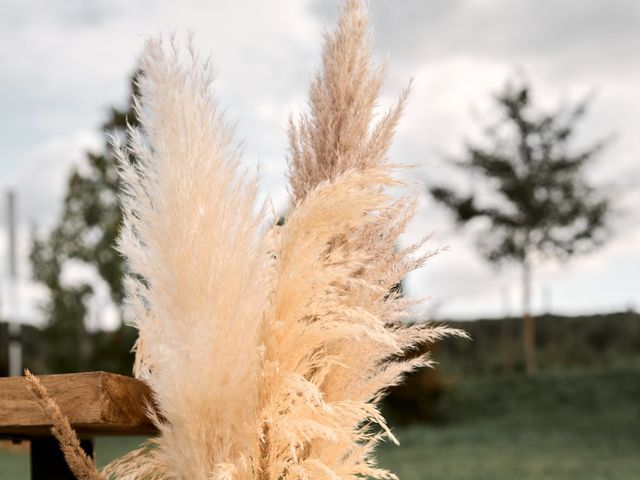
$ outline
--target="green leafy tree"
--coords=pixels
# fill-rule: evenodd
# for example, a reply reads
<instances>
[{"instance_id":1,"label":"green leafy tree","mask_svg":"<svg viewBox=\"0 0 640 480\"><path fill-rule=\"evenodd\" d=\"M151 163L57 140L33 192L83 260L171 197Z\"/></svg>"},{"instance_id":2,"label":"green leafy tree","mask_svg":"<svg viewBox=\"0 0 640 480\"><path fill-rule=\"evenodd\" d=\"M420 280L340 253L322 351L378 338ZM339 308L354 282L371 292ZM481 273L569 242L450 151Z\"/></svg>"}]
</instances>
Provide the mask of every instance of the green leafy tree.
<instances>
[{"instance_id":1,"label":"green leafy tree","mask_svg":"<svg viewBox=\"0 0 640 480\"><path fill-rule=\"evenodd\" d=\"M601 141L583 148L573 148L576 126L583 117L589 104L588 99L571 106L548 112L542 112L534 107L530 88L526 83L517 84L509 83L495 98L500 115L498 121L484 128L485 141L465 144L465 158L452 161L456 167L473 175L475 192L463 195L447 186L439 185L430 188L433 197L451 210L460 225L478 218L485 218L485 227L479 234L477 243L482 254L492 263L507 261L519 263L522 270L523 302L523 347L525 367L528 373L536 372L535 323L530 311L531 281L534 260L549 257L563 260L589 251L602 244L608 236L607 225L610 202L605 194L589 183L585 176L585 167L601 152L606 142Z\"/></svg>"},{"instance_id":2,"label":"green leafy tree","mask_svg":"<svg viewBox=\"0 0 640 480\"><path fill-rule=\"evenodd\" d=\"M63 212L58 222L45 238L39 238L35 231L30 257L33 277L48 289L49 299L42 307L46 320L43 334L46 363L51 370L60 372L84 370L99 362L99 351L111 349L110 355L121 360L108 365L110 370L125 371L130 369L131 359L129 352L136 335L123 325L107 340L104 335L89 335L85 327L87 309L86 304L93 291L90 284L80 282L72 286L65 285L61 278L64 267L71 260L92 266L109 287L111 298L116 305L120 305L124 295L123 286L124 261L114 248L122 219L121 209L118 196L119 182L116 162L109 145L109 135L115 133L126 137L126 124L137 125L137 117L130 100L126 110L111 109L108 119L104 124L105 144L103 152L87 152L86 164L72 172L68 180ZM131 89L134 94L136 87L132 79Z\"/></svg>"}]
</instances>

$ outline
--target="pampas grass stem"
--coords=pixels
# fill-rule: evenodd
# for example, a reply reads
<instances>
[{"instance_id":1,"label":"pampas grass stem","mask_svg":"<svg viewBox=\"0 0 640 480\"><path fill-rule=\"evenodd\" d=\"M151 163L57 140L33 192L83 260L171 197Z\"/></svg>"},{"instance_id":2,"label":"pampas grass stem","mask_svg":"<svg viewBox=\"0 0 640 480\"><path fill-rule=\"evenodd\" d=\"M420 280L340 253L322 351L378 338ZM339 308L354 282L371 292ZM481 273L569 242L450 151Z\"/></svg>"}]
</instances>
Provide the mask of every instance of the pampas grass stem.
<instances>
[{"instance_id":1,"label":"pampas grass stem","mask_svg":"<svg viewBox=\"0 0 640 480\"><path fill-rule=\"evenodd\" d=\"M372 62L366 7L360 0L346 0L337 29L326 35L321 67L311 86L307 111L289 124L289 211L283 225L277 225L256 202L257 180L241 162L241 153L213 95L210 62L200 59L190 45L185 55L175 41L149 40L142 58L136 109L142 128L130 130L131 143L124 145L113 139L120 162L124 224L118 244L131 272L127 282L127 315L139 332L134 373L151 386L156 404L149 411L160 432L156 440L110 464L104 471L119 479L259 480L396 478L375 464L374 448L384 439L398 443L377 406L387 390L416 368L433 365L428 353L418 347L461 332L442 326L406 323L409 307L416 302L400 295L397 286L409 272L422 266L434 252L425 251L423 242L399 249L399 239L415 212L416 199L411 194L391 195L391 188L403 187L387 154L410 89L405 89L386 113L375 114L386 67Z\"/></svg>"},{"instance_id":2,"label":"pampas grass stem","mask_svg":"<svg viewBox=\"0 0 640 480\"><path fill-rule=\"evenodd\" d=\"M33 395L37 400L46 415L52 423L51 431L54 437L58 440L65 459L70 469L79 480L107 480L107 477L98 472L97 468L94 462L81 447L80 442L76 433L71 426L67 418L62 412L57 402L53 399L37 377L31 373L27 368L24 373L28 388Z\"/></svg>"}]
</instances>

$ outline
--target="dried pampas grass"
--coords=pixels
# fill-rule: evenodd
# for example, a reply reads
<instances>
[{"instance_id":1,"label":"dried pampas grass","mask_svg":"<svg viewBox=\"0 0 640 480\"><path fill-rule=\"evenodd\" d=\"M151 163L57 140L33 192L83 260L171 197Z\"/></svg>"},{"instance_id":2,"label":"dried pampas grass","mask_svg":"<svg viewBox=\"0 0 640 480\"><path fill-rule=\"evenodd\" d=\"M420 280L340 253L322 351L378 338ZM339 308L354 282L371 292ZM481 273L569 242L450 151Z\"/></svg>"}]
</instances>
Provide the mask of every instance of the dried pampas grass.
<instances>
[{"instance_id":1,"label":"dried pampas grass","mask_svg":"<svg viewBox=\"0 0 640 480\"><path fill-rule=\"evenodd\" d=\"M51 420L53 424L51 430L52 434L58 441L65 459L72 473L80 480L106 480L107 478L97 470L95 464L82 448L78 437L76 433L72 428L67 418L62 412L59 406L53 399L37 377L32 374L27 368L24 373L28 388L37 400L44 412Z\"/></svg>"},{"instance_id":2,"label":"dried pampas grass","mask_svg":"<svg viewBox=\"0 0 640 480\"><path fill-rule=\"evenodd\" d=\"M290 122L290 210L283 225L277 227L256 204L256 180L240 163L240 153L211 93L211 68L191 51L184 57L173 42L149 41L143 56L136 106L143 130L131 130L132 143L114 146L119 153L125 220L118 247L130 264L127 307L139 334L135 373L154 391L155 405L149 410L160 432L152 442L110 464L103 473L117 479L235 479L242 480L396 478L376 465L372 449L385 438L395 440L376 405L388 388L400 381L408 371L432 364L427 355L406 354L419 346L461 332L440 326L404 323L411 301L399 295L397 286L407 273L423 265L431 253L422 254L422 243L399 250L397 240L414 214L415 199L390 195L390 187L400 185L386 156L409 90L405 90L389 111L378 117L374 114L386 68L372 64L366 10L360 0L347 0L337 30L326 36L322 67L311 87L308 111Z\"/></svg>"},{"instance_id":3,"label":"dried pampas grass","mask_svg":"<svg viewBox=\"0 0 640 480\"><path fill-rule=\"evenodd\" d=\"M349 169L361 170L382 165L387 160L386 156L410 90L409 86L401 93L396 103L379 120L374 118L380 91L385 77L386 65L373 63L371 59L371 36L368 30L367 12L362 1L348 0L345 4L336 31L326 35L322 55L322 67L313 82L309 94L309 111L301 116L297 122L292 118L289 123L290 156L289 161L289 179L292 204L297 203L320 183L327 180L334 180Z\"/></svg>"}]
</instances>

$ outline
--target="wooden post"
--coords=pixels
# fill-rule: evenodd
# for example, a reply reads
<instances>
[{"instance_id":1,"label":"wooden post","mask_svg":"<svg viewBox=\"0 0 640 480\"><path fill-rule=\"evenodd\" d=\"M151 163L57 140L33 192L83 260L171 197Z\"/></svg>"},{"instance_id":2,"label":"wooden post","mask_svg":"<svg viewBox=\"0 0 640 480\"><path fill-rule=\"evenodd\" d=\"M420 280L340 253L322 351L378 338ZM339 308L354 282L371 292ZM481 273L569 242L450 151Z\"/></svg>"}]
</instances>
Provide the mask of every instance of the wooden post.
<instances>
[{"instance_id":1,"label":"wooden post","mask_svg":"<svg viewBox=\"0 0 640 480\"><path fill-rule=\"evenodd\" d=\"M76 480L76 478L68 467L58 442L54 437L49 436L47 437L35 437L31 439L31 456L30 460L32 480ZM94 447L92 439L85 439L81 441L81 447L89 456L93 457L93 453Z\"/></svg>"}]
</instances>

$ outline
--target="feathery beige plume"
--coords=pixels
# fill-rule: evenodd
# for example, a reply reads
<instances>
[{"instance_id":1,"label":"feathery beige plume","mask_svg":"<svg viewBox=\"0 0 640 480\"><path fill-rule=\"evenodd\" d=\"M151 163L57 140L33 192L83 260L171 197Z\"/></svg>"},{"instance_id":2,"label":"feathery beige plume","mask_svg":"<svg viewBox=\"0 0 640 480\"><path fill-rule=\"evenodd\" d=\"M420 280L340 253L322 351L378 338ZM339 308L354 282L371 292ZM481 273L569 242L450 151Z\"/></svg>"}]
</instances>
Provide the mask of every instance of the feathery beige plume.
<instances>
[{"instance_id":1,"label":"feathery beige plume","mask_svg":"<svg viewBox=\"0 0 640 480\"><path fill-rule=\"evenodd\" d=\"M140 95L135 104L144 132L132 131L132 144L119 147L121 176L126 187L123 194L124 224L118 246L128 262L132 274L127 280L127 303L144 348L138 352L139 377L144 379L154 391L160 434L153 454L169 478L212 478L217 471L236 471L239 478L251 478L249 459L258 445L255 434L260 376L259 328L267 300L265 245L261 213L255 214L256 177L244 171L239 162L240 152L231 139L232 131L224 122L211 92L212 74L208 61L201 61L192 50L184 57L174 43L148 41L141 63ZM128 163L127 152L137 158L134 164Z\"/></svg>"},{"instance_id":2,"label":"feathery beige plume","mask_svg":"<svg viewBox=\"0 0 640 480\"><path fill-rule=\"evenodd\" d=\"M378 120L374 121L379 94L385 78L386 64L373 64L371 57L371 36L368 30L367 10L362 0L346 0L336 31L326 35L322 55L322 67L311 85L309 96L309 111L301 116L297 123L291 118L289 124L289 178L292 204L297 203L322 181L333 180L340 174L351 168L362 169L379 166L387 160L386 155L410 90L409 86L401 93L396 103Z\"/></svg>"},{"instance_id":3,"label":"feathery beige plume","mask_svg":"<svg viewBox=\"0 0 640 480\"><path fill-rule=\"evenodd\" d=\"M93 460L87 456L86 452L82 448L76 432L72 428L67 417L63 414L58 404L49 394L38 378L26 368L24 373L28 388L37 400L46 415L52 423L51 432L58 441L66 461L73 474L80 480L105 480L108 478L99 473Z\"/></svg>"},{"instance_id":4,"label":"feathery beige plume","mask_svg":"<svg viewBox=\"0 0 640 480\"><path fill-rule=\"evenodd\" d=\"M414 368L431 365L430 357L417 353L417 347L460 332L441 326L406 323L407 309L414 301L403 298L397 286L407 273L423 265L432 253L423 253L423 241L402 250L396 246L416 207L413 196L391 196L389 188L400 185L386 156L409 89L403 91L395 105L380 117L375 114L385 68L372 63L366 8L361 0L346 0L337 30L326 35L322 67L311 88L308 112L290 123L290 211L284 225L265 228L269 221L263 209L256 209L256 178L242 170L239 152L211 94L212 70L191 51L184 57L173 42L149 41L142 59L141 94L136 103L143 130L132 130L130 145L115 145L120 153L124 225L118 244L132 271L127 281L127 305L139 334L135 373L153 389L155 403L149 411L160 431L158 438L110 464L103 472L119 479L259 480L395 478L393 474L376 466L373 450L381 440L396 440L377 407L386 390Z\"/></svg>"},{"instance_id":5,"label":"feathery beige plume","mask_svg":"<svg viewBox=\"0 0 640 480\"><path fill-rule=\"evenodd\" d=\"M421 266L432 253L418 254L423 242L399 251L397 242L414 212L415 200L410 197L393 198L385 191L397 184L386 156L409 89L405 90L396 104L376 122L374 112L385 69L371 64L366 9L360 0L348 0L336 31L326 36L322 68L311 88L308 112L289 124L291 213L278 233L271 302L262 329L265 346L264 383L262 390L262 445L258 479L302 478L354 479L363 477L394 478L393 474L376 467L372 449L385 436L395 441L376 405L387 389L416 367L432 365L427 355L405 356L408 351L448 335L462 335L458 330L421 324L411 326L401 322L412 302L402 298L395 287L409 271Z\"/></svg>"}]
</instances>

